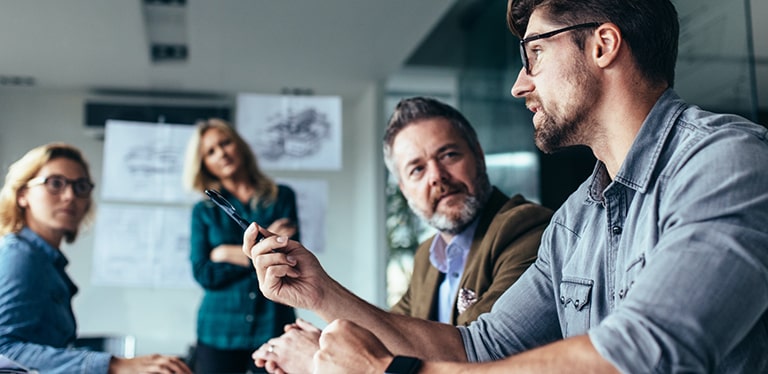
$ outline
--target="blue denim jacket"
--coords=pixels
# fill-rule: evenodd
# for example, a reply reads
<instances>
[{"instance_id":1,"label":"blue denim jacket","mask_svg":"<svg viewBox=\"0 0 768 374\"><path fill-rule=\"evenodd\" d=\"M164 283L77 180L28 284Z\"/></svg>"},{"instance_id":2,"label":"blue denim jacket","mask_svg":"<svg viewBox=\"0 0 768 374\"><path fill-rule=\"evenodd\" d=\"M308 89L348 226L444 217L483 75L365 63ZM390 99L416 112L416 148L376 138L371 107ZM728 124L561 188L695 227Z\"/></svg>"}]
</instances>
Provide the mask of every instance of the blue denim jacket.
<instances>
[{"instance_id":1,"label":"blue denim jacket","mask_svg":"<svg viewBox=\"0 0 768 374\"><path fill-rule=\"evenodd\" d=\"M76 324L70 301L78 290L64 270L69 261L59 250L51 246L29 228L24 228L17 234L9 234L0 239L0 353L30 368L36 369L43 373L107 373L111 355L104 353L67 348L74 342L76 335Z\"/></svg>"},{"instance_id":2,"label":"blue denim jacket","mask_svg":"<svg viewBox=\"0 0 768 374\"><path fill-rule=\"evenodd\" d=\"M616 177L612 181L602 163L557 212L544 234L537 261L497 302L491 312L467 328L460 328L469 360L478 361L497 359L563 338L587 334L599 353L623 372L642 373L696 372L768 373L768 155L767 129L737 116L714 114L686 104L670 89L662 95L646 119Z\"/></svg>"}]
</instances>

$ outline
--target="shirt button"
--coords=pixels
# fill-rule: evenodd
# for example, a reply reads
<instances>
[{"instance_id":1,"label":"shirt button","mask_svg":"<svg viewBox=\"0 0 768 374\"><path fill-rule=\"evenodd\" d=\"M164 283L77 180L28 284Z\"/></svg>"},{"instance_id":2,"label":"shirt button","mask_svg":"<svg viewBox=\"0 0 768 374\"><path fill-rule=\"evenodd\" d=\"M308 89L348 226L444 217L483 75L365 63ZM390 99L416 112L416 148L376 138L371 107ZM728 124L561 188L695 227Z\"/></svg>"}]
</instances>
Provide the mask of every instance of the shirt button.
<instances>
[{"instance_id":1,"label":"shirt button","mask_svg":"<svg viewBox=\"0 0 768 374\"><path fill-rule=\"evenodd\" d=\"M622 228L619 226L613 226L612 228L612 232L614 235L618 235L622 233Z\"/></svg>"},{"instance_id":2,"label":"shirt button","mask_svg":"<svg viewBox=\"0 0 768 374\"><path fill-rule=\"evenodd\" d=\"M251 321L252 323L254 319L253 315L246 315L245 320L246 318L246 321L250 323Z\"/></svg>"},{"instance_id":3,"label":"shirt button","mask_svg":"<svg viewBox=\"0 0 768 374\"><path fill-rule=\"evenodd\" d=\"M250 292L249 295L248 295L251 300L255 299L256 297L256 293L254 292Z\"/></svg>"},{"instance_id":4,"label":"shirt button","mask_svg":"<svg viewBox=\"0 0 768 374\"><path fill-rule=\"evenodd\" d=\"M456 272L452 273L451 272L451 276L455 278L456 278L460 275Z\"/></svg>"}]
</instances>

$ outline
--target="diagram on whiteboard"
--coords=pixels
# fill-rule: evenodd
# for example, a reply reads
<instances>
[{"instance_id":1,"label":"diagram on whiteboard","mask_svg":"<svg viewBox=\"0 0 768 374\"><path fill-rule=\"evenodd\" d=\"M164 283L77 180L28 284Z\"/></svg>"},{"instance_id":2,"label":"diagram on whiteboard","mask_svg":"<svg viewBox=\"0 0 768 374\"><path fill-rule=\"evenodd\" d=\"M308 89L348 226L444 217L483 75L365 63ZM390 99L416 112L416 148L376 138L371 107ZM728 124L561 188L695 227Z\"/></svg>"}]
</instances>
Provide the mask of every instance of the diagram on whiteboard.
<instances>
[{"instance_id":1,"label":"diagram on whiteboard","mask_svg":"<svg viewBox=\"0 0 768 374\"><path fill-rule=\"evenodd\" d=\"M323 97L247 94L240 94L238 98L237 121L236 126L239 132L248 143L258 157L260 166L266 169L337 170L341 168L341 101L339 97Z\"/></svg>"}]
</instances>

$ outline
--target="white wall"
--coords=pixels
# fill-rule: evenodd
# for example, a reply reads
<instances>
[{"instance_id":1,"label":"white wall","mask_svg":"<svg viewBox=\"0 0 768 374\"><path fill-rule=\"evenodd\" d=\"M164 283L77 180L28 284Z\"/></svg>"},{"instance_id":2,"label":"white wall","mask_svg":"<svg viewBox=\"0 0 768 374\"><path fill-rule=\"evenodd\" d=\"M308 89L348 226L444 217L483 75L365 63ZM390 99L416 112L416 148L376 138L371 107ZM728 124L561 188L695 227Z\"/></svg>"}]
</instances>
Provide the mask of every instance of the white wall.
<instances>
[{"instance_id":1,"label":"white wall","mask_svg":"<svg viewBox=\"0 0 768 374\"><path fill-rule=\"evenodd\" d=\"M363 298L378 305L384 305L384 266L385 250L383 199L383 165L380 148L382 115L380 110L381 95L375 83L355 98L343 98L343 170L333 172L296 172L272 173L276 177L324 179L329 183L326 243L326 251L318 256L331 276ZM136 354L160 353L184 354L195 339L195 319L201 293L200 289L161 289L94 286L90 285L93 249L93 231L83 231L75 244L62 248L70 262L68 272L80 289L73 303L80 335L103 334L128 334L136 336ZM71 91L38 91L30 89L0 90L0 165L4 177L9 165L33 147L52 141L63 141L79 146L88 157L96 184L101 180L103 142L86 135L83 129L83 93ZM321 325L325 325L315 314L299 310L299 315Z\"/></svg>"}]
</instances>

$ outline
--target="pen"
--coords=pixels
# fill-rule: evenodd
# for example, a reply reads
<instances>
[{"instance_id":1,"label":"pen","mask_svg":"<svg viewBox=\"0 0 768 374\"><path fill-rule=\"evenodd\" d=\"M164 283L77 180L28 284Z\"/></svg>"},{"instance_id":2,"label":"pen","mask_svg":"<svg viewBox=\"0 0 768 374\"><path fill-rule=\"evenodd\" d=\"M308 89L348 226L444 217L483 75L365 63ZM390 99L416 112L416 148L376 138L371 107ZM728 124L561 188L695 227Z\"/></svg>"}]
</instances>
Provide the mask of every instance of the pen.
<instances>
[{"instance_id":1,"label":"pen","mask_svg":"<svg viewBox=\"0 0 768 374\"><path fill-rule=\"evenodd\" d=\"M239 215L234 208L218 191L211 189L204 190L205 194L233 220L244 230L246 230L250 224L250 223ZM258 231L256 241L257 243L264 239L264 235Z\"/></svg>"}]
</instances>

